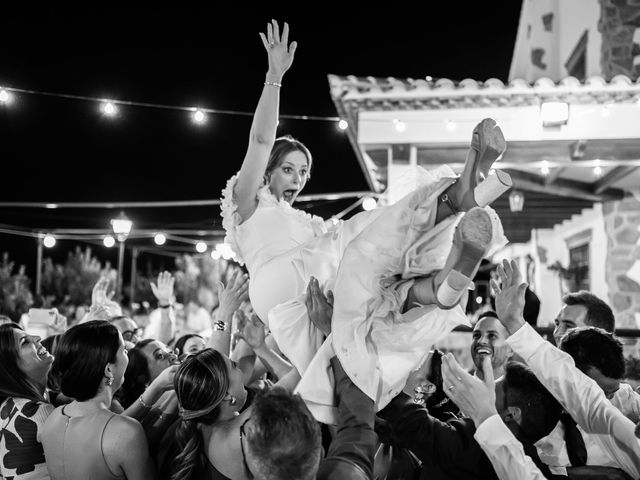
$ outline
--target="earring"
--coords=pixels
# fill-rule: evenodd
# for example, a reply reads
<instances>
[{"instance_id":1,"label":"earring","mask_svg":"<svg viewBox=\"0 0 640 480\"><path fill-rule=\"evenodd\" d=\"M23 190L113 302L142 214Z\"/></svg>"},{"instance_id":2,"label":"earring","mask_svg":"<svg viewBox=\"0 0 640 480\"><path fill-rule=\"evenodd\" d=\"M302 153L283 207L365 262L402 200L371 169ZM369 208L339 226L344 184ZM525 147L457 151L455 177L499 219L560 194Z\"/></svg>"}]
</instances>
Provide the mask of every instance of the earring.
<instances>
[{"instance_id":1,"label":"earring","mask_svg":"<svg viewBox=\"0 0 640 480\"><path fill-rule=\"evenodd\" d=\"M113 377L107 377L107 381L106 382L107 386L111 386L112 385L114 381Z\"/></svg>"},{"instance_id":2,"label":"earring","mask_svg":"<svg viewBox=\"0 0 640 480\"><path fill-rule=\"evenodd\" d=\"M237 400L235 396L231 395L230 396L230 400L229 400L231 405L234 406L237 402Z\"/></svg>"}]
</instances>

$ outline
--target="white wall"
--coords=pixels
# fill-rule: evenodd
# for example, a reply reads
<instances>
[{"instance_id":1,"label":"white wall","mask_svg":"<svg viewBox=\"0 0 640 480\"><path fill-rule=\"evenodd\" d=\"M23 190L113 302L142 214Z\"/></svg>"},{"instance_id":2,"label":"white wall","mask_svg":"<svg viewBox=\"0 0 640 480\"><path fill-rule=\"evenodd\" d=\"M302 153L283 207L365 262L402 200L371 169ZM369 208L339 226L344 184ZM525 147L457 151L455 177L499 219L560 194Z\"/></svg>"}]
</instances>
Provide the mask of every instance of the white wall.
<instances>
[{"instance_id":1,"label":"white wall","mask_svg":"<svg viewBox=\"0 0 640 480\"><path fill-rule=\"evenodd\" d=\"M561 287L558 275L546 267L558 261L566 267L569 261L569 251L566 243L567 239L587 229L591 229L590 252L590 273L591 291L605 302L609 301L605 271L608 248L608 242L604 226L604 220L602 212L602 205L597 203L592 208L588 209L551 229L538 229L532 231L532 240L524 244L510 244L493 256L492 261L496 263L504 258L513 259L520 259L520 269L525 268L524 259L528 253L535 259L535 277L530 283L532 290L537 294L541 301L541 306L538 322L538 326L547 326L552 324L561 306ZM545 249L546 262L541 264L540 249Z\"/></svg>"},{"instance_id":2,"label":"white wall","mask_svg":"<svg viewBox=\"0 0 640 480\"><path fill-rule=\"evenodd\" d=\"M567 76L565 64L584 31L589 29L587 46L586 77L601 74L600 61L601 36L597 28L600 15L600 4L598 0L523 0L519 27L511 65L509 79L523 78L532 83L543 76L558 81ZM531 52L532 48L542 48L546 50L543 60L548 66L544 71L531 63ZM542 15L553 11L552 32L545 31L541 19ZM529 35L529 25L531 30Z\"/></svg>"},{"instance_id":3,"label":"white wall","mask_svg":"<svg viewBox=\"0 0 640 480\"><path fill-rule=\"evenodd\" d=\"M559 0L558 4L559 26L558 25L559 40L558 44L559 50L558 58L562 75L567 76L568 74L564 66L584 31L588 29L588 36L586 60L586 77L601 75L600 59L601 55L601 35L598 30L598 23L600 16L600 4L598 0Z\"/></svg>"}]
</instances>

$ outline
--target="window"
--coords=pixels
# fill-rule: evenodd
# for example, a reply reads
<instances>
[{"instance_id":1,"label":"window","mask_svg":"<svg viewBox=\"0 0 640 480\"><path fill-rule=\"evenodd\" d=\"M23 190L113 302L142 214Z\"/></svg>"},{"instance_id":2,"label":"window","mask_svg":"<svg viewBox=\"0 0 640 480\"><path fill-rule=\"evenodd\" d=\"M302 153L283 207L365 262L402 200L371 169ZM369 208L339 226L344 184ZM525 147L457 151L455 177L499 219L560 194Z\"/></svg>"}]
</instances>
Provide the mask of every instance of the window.
<instances>
[{"instance_id":1,"label":"window","mask_svg":"<svg viewBox=\"0 0 640 480\"><path fill-rule=\"evenodd\" d=\"M585 80L586 76L586 59L588 36L588 30L585 30L565 64L568 75L572 76L580 80Z\"/></svg>"},{"instance_id":2,"label":"window","mask_svg":"<svg viewBox=\"0 0 640 480\"><path fill-rule=\"evenodd\" d=\"M590 290L589 254L589 243L569 249L569 268L575 272L575 286L577 290Z\"/></svg>"}]
</instances>

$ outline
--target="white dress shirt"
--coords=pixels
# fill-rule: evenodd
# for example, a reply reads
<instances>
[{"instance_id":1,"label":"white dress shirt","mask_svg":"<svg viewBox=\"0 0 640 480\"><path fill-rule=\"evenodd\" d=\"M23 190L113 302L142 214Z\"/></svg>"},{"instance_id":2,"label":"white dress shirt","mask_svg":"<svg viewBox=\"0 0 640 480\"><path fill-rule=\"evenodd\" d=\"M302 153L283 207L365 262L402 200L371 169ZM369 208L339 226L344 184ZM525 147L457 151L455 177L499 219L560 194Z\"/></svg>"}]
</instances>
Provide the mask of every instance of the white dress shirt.
<instances>
[{"instance_id":1,"label":"white dress shirt","mask_svg":"<svg viewBox=\"0 0 640 480\"><path fill-rule=\"evenodd\" d=\"M546 480L546 478L534 463L530 457L525 454L522 445L503 422L500 416L496 414L483 421L476 430L474 437L491 462L497 475L500 480Z\"/></svg>"},{"instance_id":2,"label":"white dress shirt","mask_svg":"<svg viewBox=\"0 0 640 480\"><path fill-rule=\"evenodd\" d=\"M559 401L565 409L576 421L583 431L590 433L593 440L604 454L612 459L613 466L620 468L634 478L640 478L640 441L634 434L635 425L605 397L604 393L597 383L577 369L571 356L563 352L546 341L528 324L524 325L506 341L516 353L522 357L541 382Z\"/></svg>"}]
</instances>

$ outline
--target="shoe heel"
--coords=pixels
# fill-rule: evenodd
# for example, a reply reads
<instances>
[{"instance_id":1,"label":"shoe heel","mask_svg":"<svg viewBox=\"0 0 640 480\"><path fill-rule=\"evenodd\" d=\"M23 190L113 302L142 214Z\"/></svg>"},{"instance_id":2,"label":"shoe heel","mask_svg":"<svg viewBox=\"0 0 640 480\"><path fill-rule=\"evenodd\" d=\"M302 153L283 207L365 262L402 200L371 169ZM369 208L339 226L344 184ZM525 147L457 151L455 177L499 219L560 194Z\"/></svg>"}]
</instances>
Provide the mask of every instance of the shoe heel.
<instances>
[{"instance_id":1,"label":"shoe heel","mask_svg":"<svg viewBox=\"0 0 640 480\"><path fill-rule=\"evenodd\" d=\"M457 271L451 270L447 275L439 287L436 294L437 304L440 309L452 309L457 305L465 291L469 286L472 280L468 277Z\"/></svg>"},{"instance_id":2,"label":"shoe heel","mask_svg":"<svg viewBox=\"0 0 640 480\"><path fill-rule=\"evenodd\" d=\"M495 174L487 176L485 180L476 186L474 190L474 199L479 207L483 207L489 205L512 187L512 181L510 175L504 171L496 169Z\"/></svg>"}]
</instances>

